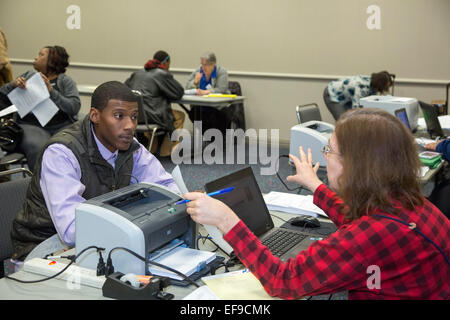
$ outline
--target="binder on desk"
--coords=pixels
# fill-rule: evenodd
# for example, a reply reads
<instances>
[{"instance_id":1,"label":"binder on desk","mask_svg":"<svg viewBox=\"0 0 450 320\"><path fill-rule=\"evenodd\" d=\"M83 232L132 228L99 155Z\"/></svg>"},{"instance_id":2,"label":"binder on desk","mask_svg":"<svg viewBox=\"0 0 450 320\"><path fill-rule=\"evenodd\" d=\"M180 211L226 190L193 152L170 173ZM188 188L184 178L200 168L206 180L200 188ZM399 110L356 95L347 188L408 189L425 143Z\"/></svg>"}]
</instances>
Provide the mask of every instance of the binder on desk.
<instances>
[{"instance_id":1,"label":"binder on desk","mask_svg":"<svg viewBox=\"0 0 450 320\"><path fill-rule=\"evenodd\" d=\"M204 97L211 97L228 98L235 98L238 96L235 94L209 94L201 96Z\"/></svg>"}]
</instances>

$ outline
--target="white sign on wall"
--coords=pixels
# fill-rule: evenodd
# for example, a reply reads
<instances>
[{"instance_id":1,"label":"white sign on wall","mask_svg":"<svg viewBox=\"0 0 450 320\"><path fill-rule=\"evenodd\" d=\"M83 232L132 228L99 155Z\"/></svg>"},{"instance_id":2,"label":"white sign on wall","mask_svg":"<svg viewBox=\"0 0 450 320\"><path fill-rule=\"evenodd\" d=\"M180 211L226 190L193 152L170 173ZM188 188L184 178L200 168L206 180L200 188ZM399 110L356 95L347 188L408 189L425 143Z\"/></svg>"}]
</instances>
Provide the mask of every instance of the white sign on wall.
<instances>
[{"instance_id":1,"label":"white sign on wall","mask_svg":"<svg viewBox=\"0 0 450 320\"><path fill-rule=\"evenodd\" d=\"M69 30L80 29L81 29L81 10L79 6L77 5L71 5L67 7L66 12L66 13L71 15L66 19L66 26Z\"/></svg>"},{"instance_id":2,"label":"white sign on wall","mask_svg":"<svg viewBox=\"0 0 450 320\"><path fill-rule=\"evenodd\" d=\"M379 6L377 5L371 5L367 7L366 13L371 15L367 18L366 25L369 30L381 30L381 10Z\"/></svg>"}]
</instances>

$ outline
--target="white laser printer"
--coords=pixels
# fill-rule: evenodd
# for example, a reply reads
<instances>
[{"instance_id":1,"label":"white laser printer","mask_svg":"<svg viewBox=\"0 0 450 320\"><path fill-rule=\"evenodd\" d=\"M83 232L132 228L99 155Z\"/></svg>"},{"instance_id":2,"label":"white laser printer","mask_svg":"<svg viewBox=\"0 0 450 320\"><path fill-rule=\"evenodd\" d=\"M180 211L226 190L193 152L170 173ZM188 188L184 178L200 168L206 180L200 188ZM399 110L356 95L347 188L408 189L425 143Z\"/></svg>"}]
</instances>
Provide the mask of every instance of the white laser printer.
<instances>
[{"instance_id":1,"label":"white laser printer","mask_svg":"<svg viewBox=\"0 0 450 320\"><path fill-rule=\"evenodd\" d=\"M389 96L373 95L366 97L360 99L360 105L363 107L372 108L376 108L384 110L390 113L395 116L395 111L400 109L405 108L410 126L412 131L417 128L419 115L419 107L418 100L414 98L401 97Z\"/></svg>"},{"instance_id":2,"label":"white laser printer","mask_svg":"<svg viewBox=\"0 0 450 320\"><path fill-rule=\"evenodd\" d=\"M308 148L310 148L312 152L313 162L315 163L319 162L321 167L325 167L326 162L322 152L323 147L327 145L330 138L334 130L334 125L321 121L314 120L296 125L291 128L290 149L289 153L298 157L299 157L299 147L302 146L306 154Z\"/></svg>"},{"instance_id":3,"label":"white laser printer","mask_svg":"<svg viewBox=\"0 0 450 320\"><path fill-rule=\"evenodd\" d=\"M113 251L111 256L115 270L124 273L131 273L143 275L148 274L148 263L149 255L176 241L181 242L188 247L196 249L196 242L197 226L186 212L186 204L174 205L177 201L181 200L180 196L169 189L159 185L148 183L138 183L105 194L86 201L77 206L75 211L76 235L76 250L77 254L89 246L95 245L106 249L103 258L112 249L118 247L124 247L133 251L145 258L145 262L125 251L120 249ZM99 255L95 250L89 250L79 257L76 262L80 266L96 270Z\"/></svg>"}]
</instances>

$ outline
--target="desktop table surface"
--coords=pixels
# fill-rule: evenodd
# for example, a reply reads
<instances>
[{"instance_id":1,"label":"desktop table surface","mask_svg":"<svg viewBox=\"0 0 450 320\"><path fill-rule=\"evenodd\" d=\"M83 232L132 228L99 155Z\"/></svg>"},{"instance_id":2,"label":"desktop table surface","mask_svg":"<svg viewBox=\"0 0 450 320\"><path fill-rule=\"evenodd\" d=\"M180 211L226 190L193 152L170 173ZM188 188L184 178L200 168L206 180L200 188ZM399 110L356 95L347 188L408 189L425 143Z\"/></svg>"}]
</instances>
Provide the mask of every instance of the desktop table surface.
<instances>
[{"instance_id":1,"label":"desktop table surface","mask_svg":"<svg viewBox=\"0 0 450 320\"><path fill-rule=\"evenodd\" d=\"M245 100L245 96L227 97L212 97L204 96L188 95L184 95L181 100L174 102L181 104L193 104L201 106L211 106L211 107L228 105L231 104L240 103Z\"/></svg>"},{"instance_id":2,"label":"desktop table surface","mask_svg":"<svg viewBox=\"0 0 450 320\"><path fill-rule=\"evenodd\" d=\"M102 289L82 285L78 286L72 286L68 281L57 279L51 279L43 282L28 284L20 283L3 277L0 281L0 300L38 300L42 299L47 300L89 300L110 299L102 296ZM170 285L163 291L174 294L174 300L180 300L196 289L195 286L191 285L185 287ZM275 226L279 226L291 218L296 215L275 211L270 211L274 222ZM10 275L13 277L23 280L34 280L44 278L44 276L30 273L22 270ZM200 240L200 250L214 251L215 247L210 241L206 241L203 245ZM239 264L229 269L230 271L244 269L243 265ZM203 235L207 234L204 228L200 225L199 232ZM205 285L199 280L195 282L200 286ZM328 219L324 220L321 216L318 220L329 221ZM223 255L219 249L216 254Z\"/></svg>"}]
</instances>

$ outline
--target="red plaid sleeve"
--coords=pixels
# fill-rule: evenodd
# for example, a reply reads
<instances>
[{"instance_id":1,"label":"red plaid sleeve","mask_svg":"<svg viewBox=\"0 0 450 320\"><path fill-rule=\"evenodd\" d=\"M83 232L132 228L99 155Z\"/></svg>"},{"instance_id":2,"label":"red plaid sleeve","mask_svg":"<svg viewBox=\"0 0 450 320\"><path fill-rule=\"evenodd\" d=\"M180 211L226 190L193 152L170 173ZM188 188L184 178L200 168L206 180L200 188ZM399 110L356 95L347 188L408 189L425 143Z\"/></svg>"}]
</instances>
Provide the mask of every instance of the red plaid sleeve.
<instances>
[{"instance_id":1,"label":"red plaid sleeve","mask_svg":"<svg viewBox=\"0 0 450 320\"><path fill-rule=\"evenodd\" d=\"M336 226L340 227L342 225L351 222L345 219L343 213L346 207L342 200L332 191L324 184L321 184L316 190L313 196L313 202L323 210L333 222Z\"/></svg>"},{"instance_id":2,"label":"red plaid sleeve","mask_svg":"<svg viewBox=\"0 0 450 320\"><path fill-rule=\"evenodd\" d=\"M321 186L314 196L316 201L325 211L328 206L330 217L340 225L338 230L326 239L312 243L307 250L300 252L296 258L283 262L271 254L270 250L259 241L241 221L223 237L233 248L235 253L246 267L257 277L269 295L290 299L311 295L326 294L348 290L350 299L449 299L450 269L443 256L429 243L408 227L391 220L370 216L364 216L357 220L350 222L345 221L339 211L343 204L333 192L325 186ZM433 239L449 255L448 244L450 240L450 221L427 200L424 206L402 214L402 218L412 221ZM380 271L380 287L370 285L372 266L376 266Z\"/></svg>"},{"instance_id":3,"label":"red plaid sleeve","mask_svg":"<svg viewBox=\"0 0 450 320\"><path fill-rule=\"evenodd\" d=\"M306 250L299 253L295 259L290 259L284 263L278 258L272 255L269 249L261 244L260 240L252 234L241 220L230 232L225 235L225 239L234 249L236 254L244 264L259 280L269 295L281 297L285 299L295 299L307 295L317 295L346 290L359 287L366 277L364 259L362 252L356 253L349 241L345 241L335 234L323 241L316 241Z\"/></svg>"}]
</instances>

